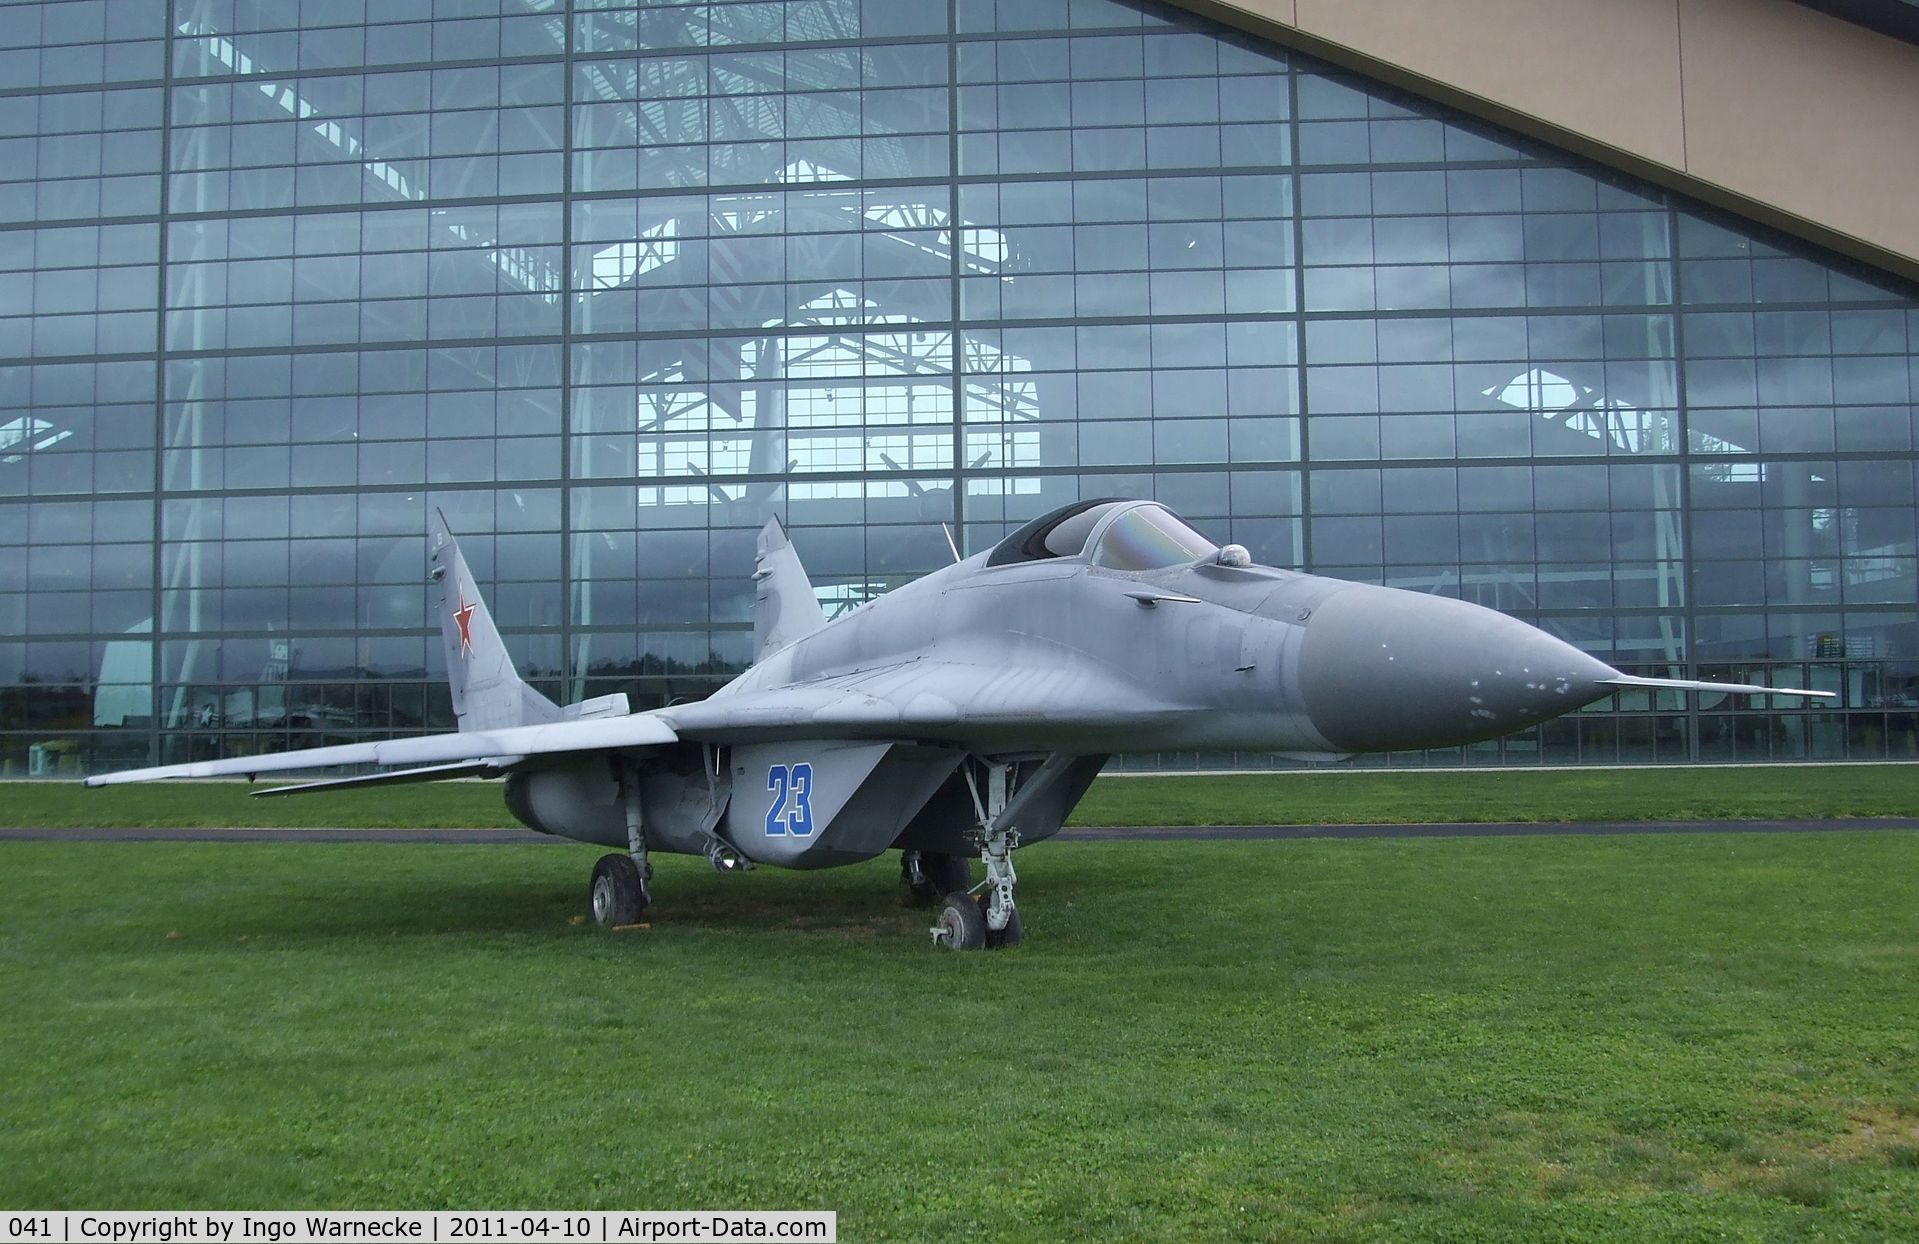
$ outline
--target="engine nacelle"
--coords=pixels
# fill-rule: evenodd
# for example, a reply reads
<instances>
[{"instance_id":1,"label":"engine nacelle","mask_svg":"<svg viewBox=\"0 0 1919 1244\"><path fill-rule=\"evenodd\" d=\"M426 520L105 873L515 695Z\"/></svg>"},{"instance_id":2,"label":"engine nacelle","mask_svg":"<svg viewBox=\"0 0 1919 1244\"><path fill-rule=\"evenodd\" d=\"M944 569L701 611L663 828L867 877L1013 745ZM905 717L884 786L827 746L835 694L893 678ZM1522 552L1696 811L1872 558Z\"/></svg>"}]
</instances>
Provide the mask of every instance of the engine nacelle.
<instances>
[{"instance_id":1,"label":"engine nacelle","mask_svg":"<svg viewBox=\"0 0 1919 1244\"><path fill-rule=\"evenodd\" d=\"M604 757L592 757L546 768L518 772L507 777L506 807L519 822L539 832L620 848L628 847L626 811L618 782ZM713 840L702 831L713 798L699 749L691 748L676 752L654 753L639 777L645 839L650 849L692 854L704 854Z\"/></svg>"},{"instance_id":2,"label":"engine nacelle","mask_svg":"<svg viewBox=\"0 0 1919 1244\"><path fill-rule=\"evenodd\" d=\"M511 774L506 780L505 801L508 811L522 824L538 832L611 845L626 845L625 819L618 784L603 762Z\"/></svg>"}]
</instances>

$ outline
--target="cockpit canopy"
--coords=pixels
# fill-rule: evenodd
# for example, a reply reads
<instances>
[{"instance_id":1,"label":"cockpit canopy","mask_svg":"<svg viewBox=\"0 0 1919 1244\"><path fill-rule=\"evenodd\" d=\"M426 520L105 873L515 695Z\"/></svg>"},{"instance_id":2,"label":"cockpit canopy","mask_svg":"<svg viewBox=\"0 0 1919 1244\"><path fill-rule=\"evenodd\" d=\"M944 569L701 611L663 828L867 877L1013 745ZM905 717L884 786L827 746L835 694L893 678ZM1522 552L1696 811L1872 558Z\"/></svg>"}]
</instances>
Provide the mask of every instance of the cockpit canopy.
<instances>
[{"instance_id":1,"label":"cockpit canopy","mask_svg":"<svg viewBox=\"0 0 1919 1244\"><path fill-rule=\"evenodd\" d=\"M1099 499L1067 505L1021 527L1003 540L988 557L987 566L1088 555L1092 565L1114 570L1136 572L1189 563L1218 554L1218 547L1156 502L1121 499Z\"/></svg>"}]
</instances>

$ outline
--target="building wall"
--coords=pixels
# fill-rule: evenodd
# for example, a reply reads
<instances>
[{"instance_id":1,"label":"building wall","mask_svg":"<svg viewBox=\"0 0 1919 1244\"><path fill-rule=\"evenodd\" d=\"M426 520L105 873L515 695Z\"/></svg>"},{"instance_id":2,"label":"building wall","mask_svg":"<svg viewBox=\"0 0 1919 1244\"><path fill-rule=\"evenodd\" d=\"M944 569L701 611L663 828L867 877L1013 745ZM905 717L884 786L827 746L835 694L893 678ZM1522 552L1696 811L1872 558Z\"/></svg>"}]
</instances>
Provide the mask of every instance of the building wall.
<instances>
[{"instance_id":1,"label":"building wall","mask_svg":"<svg viewBox=\"0 0 1919 1244\"><path fill-rule=\"evenodd\" d=\"M1181 7L1261 31L1426 93L1909 277L1919 276L1919 220L1906 206L1919 197L1919 161L1886 154L1910 151L1919 120L1919 48L1787 0L1446 0L1408 5L1397 0L1179 0Z\"/></svg>"},{"instance_id":2,"label":"building wall","mask_svg":"<svg viewBox=\"0 0 1919 1244\"><path fill-rule=\"evenodd\" d=\"M232 754L451 725L427 608L422 532L434 507L459 531L523 671L561 696L627 691L640 706L707 693L747 659L753 533L773 513L785 519L830 608L844 608L946 561L945 522L970 550L1076 496L1152 495L1267 562L1462 596L1519 614L1629 670L1840 689L1837 709L1626 694L1524 737L1403 764L1913 757L1915 753L1914 355L1919 309L1913 286L1640 181L1171 8L1092 0L893 0L561 6L537 0L383 3L366 26L336 7L184 0L115 6L59 0L0 8L0 327L0 760L14 772Z\"/></svg>"}]
</instances>

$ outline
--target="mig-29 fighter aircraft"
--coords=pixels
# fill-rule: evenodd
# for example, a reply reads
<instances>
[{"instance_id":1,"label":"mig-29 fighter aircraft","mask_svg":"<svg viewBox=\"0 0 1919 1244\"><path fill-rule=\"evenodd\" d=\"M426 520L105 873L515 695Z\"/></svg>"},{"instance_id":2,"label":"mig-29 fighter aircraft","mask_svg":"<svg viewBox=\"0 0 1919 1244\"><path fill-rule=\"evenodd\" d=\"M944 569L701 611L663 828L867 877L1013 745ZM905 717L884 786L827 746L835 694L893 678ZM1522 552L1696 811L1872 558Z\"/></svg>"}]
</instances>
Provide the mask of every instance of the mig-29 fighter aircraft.
<instances>
[{"instance_id":1,"label":"mig-29 fighter aircraft","mask_svg":"<svg viewBox=\"0 0 1919 1244\"><path fill-rule=\"evenodd\" d=\"M1462 744L1525 729L1627 686L1800 695L1829 693L1629 676L1524 622L1463 601L1254 565L1242 546L1218 547L1156 502L1102 499L1071 504L1026 524L995 545L827 621L786 531L773 519L758 535L753 666L706 700L632 714L622 694L559 707L520 680L444 518L435 518L430 553L458 732L127 771L88 778L88 784L257 774L345 765L383 765L390 771L277 788L263 795L476 775L505 778L506 807L531 829L618 848L598 861L588 890L591 917L607 927L636 923L651 900L649 852L703 854L722 872L765 864L804 870L856 863L897 848L913 895L940 906L933 941L956 950L1016 944L1022 937L1013 850L1055 834L1114 752L1255 750L1308 759ZM984 883L972 884L971 858L984 861Z\"/></svg>"}]
</instances>

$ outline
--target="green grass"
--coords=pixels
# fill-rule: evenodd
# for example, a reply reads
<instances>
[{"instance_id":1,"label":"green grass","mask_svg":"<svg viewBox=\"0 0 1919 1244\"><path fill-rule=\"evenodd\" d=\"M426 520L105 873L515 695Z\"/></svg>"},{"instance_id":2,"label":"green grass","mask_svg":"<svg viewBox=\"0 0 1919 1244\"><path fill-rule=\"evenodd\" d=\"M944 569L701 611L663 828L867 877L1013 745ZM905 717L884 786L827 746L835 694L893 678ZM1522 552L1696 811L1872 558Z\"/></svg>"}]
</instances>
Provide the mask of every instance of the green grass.
<instances>
[{"instance_id":1,"label":"green grass","mask_svg":"<svg viewBox=\"0 0 1919 1244\"><path fill-rule=\"evenodd\" d=\"M652 927L614 935L573 924L593 850L563 846L0 843L0 1204L24 1206L833 1207L846 1239L1863 1240L1910 1238L1919 1190L1919 832L1841 834L1041 845L1020 855L1027 946L966 957L929 949L925 914L898 909L889 861L821 874L714 875L693 860L663 860Z\"/></svg>"},{"instance_id":2,"label":"green grass","mask_svg":"<svg viewBox=\"0 0 1919 1244\"><path fill-rule=\"evenodd\" d=\"M1919 816L1919 765L1889 766L1809 766L1521 771L1339 771L1259 775L1101 779L1074 813L1073 823L1091 825L1299 824L1697 820Z\"/></svg>"},{"instance_id":3,"label":"green grass","mask_svg":"<svg viewBox=\"0 0 1919 1244\"><path fill-rule=\"evenodd\" d=\"M1919 765L1740 768L1396 772L1342 771L1183 777L1107 777L1097 782L1071 821L1079 825L1303 824L1601 820L1610 821L1919 816ZM511 824L497 783L460 782L331 792L274 799L251 799L243 782L199 782L84 789L66 782L0 782L0 824L55 827L489 827Z\"/></svg>"}]
</instances>

